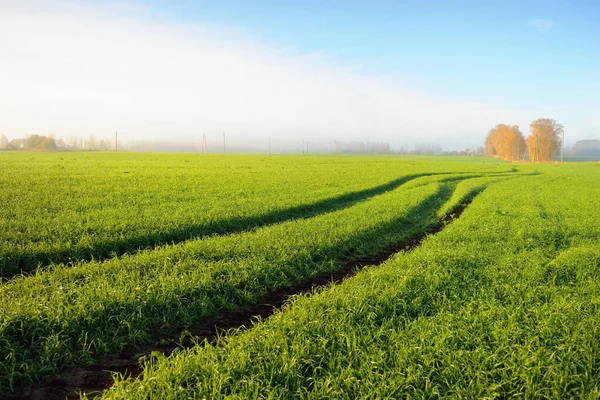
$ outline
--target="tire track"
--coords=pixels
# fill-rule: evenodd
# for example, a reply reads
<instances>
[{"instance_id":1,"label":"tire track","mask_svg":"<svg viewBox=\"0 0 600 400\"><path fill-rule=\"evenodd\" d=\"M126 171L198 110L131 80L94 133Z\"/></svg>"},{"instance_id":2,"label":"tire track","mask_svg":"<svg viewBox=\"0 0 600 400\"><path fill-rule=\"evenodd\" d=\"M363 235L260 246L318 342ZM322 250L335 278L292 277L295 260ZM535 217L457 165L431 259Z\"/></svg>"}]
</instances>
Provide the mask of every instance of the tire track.
<instances>
[{"instance_id":1,"label":"tire track","mask_svg":"<svg viewBox=\"0 0 600 400\"><path fill-rule=\"evenodd\" d=\"M441 173L424 173L407 175L393 180L381 185L362 190L356 191L310 203L291 207L255 216L243 216L200 224L182 226L177 229L155 234L132 236L125 239L106 241L97 241L90 247L71 250L61 249L45 251L22 249L0 254L0 282L8 280L19 274L27 274L44 268L52 264L82 262L94 260L103 260L116 256L121 256L128 253L148 249L167 244L175 244L200 237L228 235L252 230L283 222L315 217L319 215L348 208L360 202L370 198L398 188L404 184L421 177L460 174L467 173Z\"/></svg>"},{"instance_id":2,"label":"tire track","mask_svg":"<svg viewBox=\"0 0 600 400\"><path fill-rule=\"evenodd\" d=\"M348 254L342 261L342 267L338 272L314 278L302 284L274 292L266 296L261 304L229 312L225 312L216 317L207 319L202 323L189 328L178 336L161 334L157 332L151 332L154 338L154 344L145 347L136 354L128 352L103 357L101 362L85 366L79 366L65 371L54 379L19 389L12 394L0 393L0 398L15 400L28 399L47 400L80 398L81 393L93 398L113 384L112 374L119 374L133 378L144 372L139 360L149 356L156 352L167 354L189 347L214 343L219 336L230 334L240 329L248 329L258 320L266 319L285 304L290 297L308 293L331 284L338 284L354 275L360 270L382 264L399 251L411 251L418 247L427 236L438 233L459 217L478 194L485 190L485 186L481 186L466 195L459 204L427 230L372 257L353 259L352 254Z\"/></svg>"}]
</instances>

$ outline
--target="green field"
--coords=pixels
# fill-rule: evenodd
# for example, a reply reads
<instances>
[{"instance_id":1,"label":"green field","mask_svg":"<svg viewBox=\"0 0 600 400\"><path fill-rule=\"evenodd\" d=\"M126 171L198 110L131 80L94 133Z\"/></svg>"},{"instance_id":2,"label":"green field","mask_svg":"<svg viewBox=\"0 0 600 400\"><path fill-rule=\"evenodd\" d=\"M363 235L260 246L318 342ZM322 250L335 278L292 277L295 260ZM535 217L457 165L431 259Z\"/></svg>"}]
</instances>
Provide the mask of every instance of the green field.
<instances>
[{"instance_id":1,"label":"green field","mask_svg":"<svg viewBox=\"0 0 600 400\"><path fill-rule=\"evenodd\" d=\"M279 311L248 329L230 332L216 341L140 358L145 372L137 378L115 376L117 383L102 394L108 398L390 398L421 397L500 398L516 397L600 397L600 168L593 164L535 165L505 163L483 158L206 156L187 154L0 153L1 182L0 259L0 390L8 392L59 377L67 368L100 362L108 355L130 353L135 359L163 337L175 337L223 314L262 304L271 295L339 272L351 265L367 266L348 279L291 298ZM382 256L397 253L384 262Z\"/></svg>"}]
</instances>

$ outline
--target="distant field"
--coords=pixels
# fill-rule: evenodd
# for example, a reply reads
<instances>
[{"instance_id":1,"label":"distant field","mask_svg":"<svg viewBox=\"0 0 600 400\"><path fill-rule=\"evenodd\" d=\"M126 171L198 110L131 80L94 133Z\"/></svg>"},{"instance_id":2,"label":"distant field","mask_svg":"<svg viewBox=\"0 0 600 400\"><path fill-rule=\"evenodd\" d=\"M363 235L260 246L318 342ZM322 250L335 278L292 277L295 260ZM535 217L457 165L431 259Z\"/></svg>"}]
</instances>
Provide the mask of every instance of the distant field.
<instances>
[{"instance_id":1,"label":"distant field","mask_svg":"<svg viewBox=\"0 0 600 400\"><path fill-rule=\"evenodd\" d=\"M169 358L156 353L143 361L143 376L117 379L116 385L102 394L107 398L396 398L442 396L469 397L596 397L600 395L600 170L595 164L515 165L487 159L416 157L304 157L218 156L149 154L13 153L0 155L1 180L0 257L0 387L6 393L37 382L58 378L65 369L103 361L108 354L135 359L169 337L183 337L206 321L218 321L220 315L259 306L270 296L361 265L364 269L340 283L292 298L282 309L250 329L230 333L218 341L176 350Z\"/></svg>"}]
</instances>

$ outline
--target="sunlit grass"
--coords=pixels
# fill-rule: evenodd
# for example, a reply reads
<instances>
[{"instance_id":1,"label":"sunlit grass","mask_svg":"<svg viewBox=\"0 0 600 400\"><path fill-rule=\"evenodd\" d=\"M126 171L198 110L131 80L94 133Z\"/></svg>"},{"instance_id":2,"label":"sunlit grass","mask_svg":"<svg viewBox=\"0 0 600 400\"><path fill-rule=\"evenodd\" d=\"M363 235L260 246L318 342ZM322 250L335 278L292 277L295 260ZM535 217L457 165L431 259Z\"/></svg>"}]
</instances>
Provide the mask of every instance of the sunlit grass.
<instances>
[{"instance_id":1,"label":"sunlit grass","mask_svg":"<svg viewBox=\"0 0 600 400\"><path fill-rule=\"evenodd\" d=\"M507 166L495 163L474 167L461 162L447 162L440 167L417 159L407 160L384 157L273 157L247 156L203 156L195 154L5 153L0 158L0 277L8 277L54 263L104 258L198 237L239 232L295 218L306 218L352 204L366 198L352 193L371 190L411 174L476 171L480 172L507 171Z\"/></svg>"},{"instance_id":2,"label":"sunlit grass","mask_svg":"<svg viewBox=\"0 0 600 400\"><path fill-rule=\"evenodd\" d=\"M540 168L545 174L489 184L457 221L412 252L400 254L382 266L365 270L351 279L310 296L302 296L273 317L250 330L229 336L215 346L199 346L168 358L155 358L146 367L142 379L120 381L104 398L401 398L446 397L469 398L597 398L600 394L600 294L598 290L600 265L600 218L598 172L584 166L553 170L549 166Z\"/></svg>"},{"instance_id":3,"label":"sunlit grass","mask_svg":"<svg viewBox=\"0 0 600 400\"><path fill-rule=\"evenodd\" d=\"M348 203L345 207L328 206L306 219L291 218L287 221L242 233L189 240L103 261L81 261L70 264L52 264L32 275L16 277L0 285L0 350L4 361L0 366L3 385L11 387L32 382L69 365L91 362L103 354L137 349L151 340L151 332L175 333L218 313L257 303L268 293L303 282L313 277L337 271L348 258L370 257L421 234L437 222L440 216L460 203L465 196L485 183L509 178L512 173L508 167L498 167L487 177L485 170L475 173L476 167L450 163L448 169L428 167L416 174L405 174L416 170L410 163L404 170L396 172L396 179L406 177L388 191L365 192L368 196ZM283 159L279 161L283 167L298 161ZM389 170L396 164L384 164ZM462 172L449 174L454 168Z\"/></svg>"}]
</instances>

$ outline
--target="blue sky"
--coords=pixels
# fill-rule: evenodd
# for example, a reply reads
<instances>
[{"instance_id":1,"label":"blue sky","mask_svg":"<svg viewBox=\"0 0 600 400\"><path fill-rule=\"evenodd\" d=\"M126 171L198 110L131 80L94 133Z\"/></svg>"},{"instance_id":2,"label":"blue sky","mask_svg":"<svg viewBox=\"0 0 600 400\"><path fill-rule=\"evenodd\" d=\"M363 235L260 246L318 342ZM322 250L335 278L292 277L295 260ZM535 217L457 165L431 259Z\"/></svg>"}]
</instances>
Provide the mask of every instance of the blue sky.
<instances>
[{"instance_id":1,"label":"blue sky","mask_svg":"<svg viewBox=\"0 0 600 400\"><path fill-rule=\"evenodd\" d=\"M8 62L0 68L6 86L24 96L10 101L14 118L0 129L19 133L43 130L100 135L118 124L134 137L160 138L165 135L185 139L198 130L229 131L240 136L277 135L295 140L301 137L387 140L397 144L419 141L442 142L446 148L460 148L483 140L487 131L498 123L518 124L527 136L529 121L546 116L564 124L568 142L583 138L600 138L600 124L594 115L600 107L600 2L594 1L318 1L314 0L292 1L259 0L191 1L142 0L136 1L29 1L8 0L0 6L0 32L4 13L6 34L0 41L0 49ZM73 103L77 95L86 97L88 106ZM43 56L43 66L32 65ZM55 100L49 93L64 93Z\"/></svg>"},{"instance_id":2,"label":"blue sky","mask_svg":"<svg viewBox=\"0 0 600 400\"><path fill-rule=\"evenodd\" d=\"M226 1L152 1L145 3L165 15L191 23L215 23L245 29L247 33L275 46L292 48L299 52L323 51L342 63L360 65L362 73L389 74L421 87L458 96L498 99L527 106L563 102L565 94L572 101L571 92L588 92L591 86L600 90L600 2L548 1L527 2L516 1L323 1L230 0Z\"/></svg>"}]
</instances>

